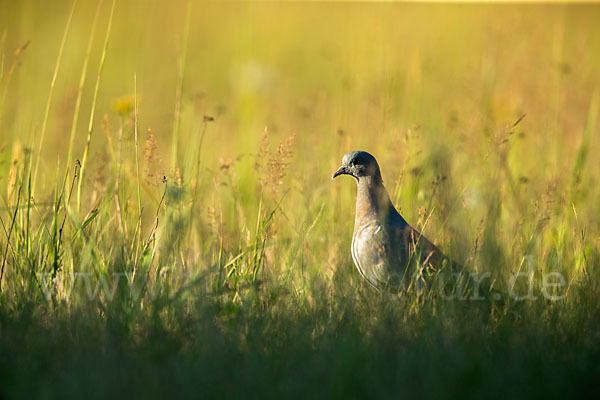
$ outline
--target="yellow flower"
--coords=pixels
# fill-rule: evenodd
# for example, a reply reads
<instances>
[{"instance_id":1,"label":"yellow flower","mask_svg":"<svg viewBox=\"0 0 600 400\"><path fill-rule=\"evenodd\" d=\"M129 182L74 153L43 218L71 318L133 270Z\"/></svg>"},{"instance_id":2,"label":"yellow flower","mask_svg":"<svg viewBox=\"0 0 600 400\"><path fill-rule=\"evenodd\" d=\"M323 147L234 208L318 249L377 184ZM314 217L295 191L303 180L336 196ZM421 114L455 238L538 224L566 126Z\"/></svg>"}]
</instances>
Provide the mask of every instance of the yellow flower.
<instances>
[{"instance_id":1,"label":"yellow flower","mask_svg":"<svg viewBox=\"0 0 600 400\"><path fill-rule=\"evenodd\" d=\"M129 116L134 107L134 95L126 95L128 96L123 96L113 101L112 105L112 109L120 115L120 116L125 117Z\"/></svg>"}]
</instances>

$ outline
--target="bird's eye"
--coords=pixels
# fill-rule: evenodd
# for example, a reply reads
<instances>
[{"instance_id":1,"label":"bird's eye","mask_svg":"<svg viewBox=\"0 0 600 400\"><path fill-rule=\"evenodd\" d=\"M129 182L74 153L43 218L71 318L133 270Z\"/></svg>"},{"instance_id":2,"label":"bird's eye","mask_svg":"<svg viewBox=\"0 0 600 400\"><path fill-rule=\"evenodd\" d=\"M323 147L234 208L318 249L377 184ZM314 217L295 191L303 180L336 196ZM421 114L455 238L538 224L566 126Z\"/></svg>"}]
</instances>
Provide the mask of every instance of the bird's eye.
<instances>
[{"instance_id":1,"label":"bird's eye","mask_svg":"<svg viewBox=\"0 0 600 400\"><path fill-rule=\"evenodd\" d=\"M356 158L352 160L352 164L355 165L359 165L361 164L360 159Z\"/></svg>"}]
</instances>

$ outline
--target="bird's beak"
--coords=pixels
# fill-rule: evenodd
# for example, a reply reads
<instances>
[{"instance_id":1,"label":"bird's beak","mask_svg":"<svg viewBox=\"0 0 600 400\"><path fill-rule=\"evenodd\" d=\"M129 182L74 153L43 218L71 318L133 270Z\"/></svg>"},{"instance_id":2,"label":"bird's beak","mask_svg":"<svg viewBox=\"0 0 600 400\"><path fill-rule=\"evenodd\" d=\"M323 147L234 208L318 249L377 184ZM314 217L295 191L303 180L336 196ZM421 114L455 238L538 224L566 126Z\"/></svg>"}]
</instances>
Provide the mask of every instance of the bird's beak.
<instances>
[{"instance_id":1,"label":"bird's beak","mask_svg":"<svg viewBox=\"0 0 600 400\"><path fill-rule=\"evenodd\" d=\"M332 179L333 179L340 175L345 174L349 174L349 173L346 169L346 167L342 166L337 170L335 171L332 177Z\"/></svg>"}]
</instances>

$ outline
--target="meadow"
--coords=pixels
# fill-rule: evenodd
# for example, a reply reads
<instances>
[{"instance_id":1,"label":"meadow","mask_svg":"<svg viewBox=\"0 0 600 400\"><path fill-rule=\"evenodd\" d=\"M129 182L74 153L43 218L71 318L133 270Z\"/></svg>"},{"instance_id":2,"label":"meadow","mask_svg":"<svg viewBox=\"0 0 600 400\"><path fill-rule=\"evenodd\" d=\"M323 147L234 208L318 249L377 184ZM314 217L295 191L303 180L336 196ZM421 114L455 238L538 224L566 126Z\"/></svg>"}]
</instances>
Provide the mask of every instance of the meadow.
<instances>
[{"instance_id":1,"label":"meadow","mask_svg":"<svg viewBox=\"0 0 600 400\"><path fill-rule=\"evenodd\" d=\"M0 398L216 397L221 398L565 398L591 396L600 389L600 142L597 135L600 93L600 5L234 2L194 1L0 1ZM330 180L346 151L364 149L378 157L386 187L405 219L476 276L488 275L480 296L431 288L398 296L377 292L364 281L352 263L350 247L354 221L355 183L349 176Z\"/></svg>"}]
</instances>

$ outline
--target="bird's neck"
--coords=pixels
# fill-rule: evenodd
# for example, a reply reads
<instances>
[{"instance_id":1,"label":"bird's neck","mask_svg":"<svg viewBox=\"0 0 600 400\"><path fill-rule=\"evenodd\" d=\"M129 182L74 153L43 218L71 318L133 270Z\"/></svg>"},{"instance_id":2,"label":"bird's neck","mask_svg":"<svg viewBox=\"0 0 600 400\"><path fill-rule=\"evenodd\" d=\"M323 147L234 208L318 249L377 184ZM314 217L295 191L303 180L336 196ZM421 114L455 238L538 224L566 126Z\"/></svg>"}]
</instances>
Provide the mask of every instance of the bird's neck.
<instances>
[{"instance_id":1,"label":"bird's neck","mask_svg":"<svg viewBox=\"0 0 600 400\"><path fill-rule=\"evenodd\" d=\"M388 216L390 213L396 211L384 186L380 176L366 177L362 177L358 180L357 191L357 200L356 207L355 228L359 227L371 221L375 218L379 220Z\"/></svg>"}]
</instances>

